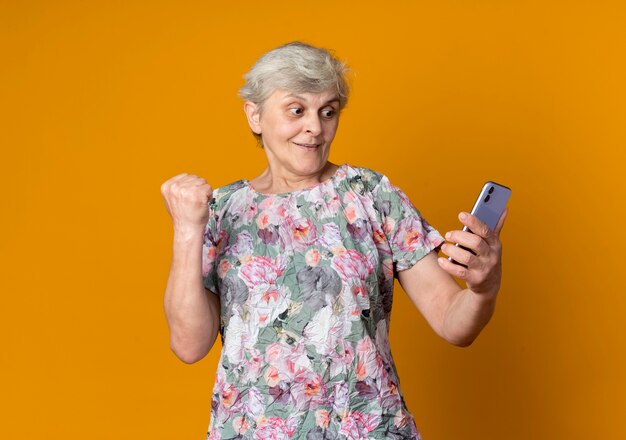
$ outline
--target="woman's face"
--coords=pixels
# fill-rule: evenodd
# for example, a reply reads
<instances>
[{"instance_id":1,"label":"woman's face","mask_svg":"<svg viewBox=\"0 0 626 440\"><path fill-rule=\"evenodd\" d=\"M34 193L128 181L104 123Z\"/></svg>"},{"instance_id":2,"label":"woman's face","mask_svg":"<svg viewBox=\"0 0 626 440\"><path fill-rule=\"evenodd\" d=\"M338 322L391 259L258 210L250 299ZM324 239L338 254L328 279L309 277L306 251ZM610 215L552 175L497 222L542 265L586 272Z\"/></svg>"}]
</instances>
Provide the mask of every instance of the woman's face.
<instances>
[{"instance_id":1,"label":"woman's face","mask_svg":"<svg viewBox=\"0 0 626 440\"><path fill-rule=\"evenodd\" d=\"M292 174L310 176L321 171L327 163L330 146L338 127L339 109L339 102L336 92L308 93L294 93L283 90L276 90L265 100L261 114L255 104L247 102L245 107L251 129L262 137L263 144L272 170L286 172Z\"/></svg>"}]
</instances>

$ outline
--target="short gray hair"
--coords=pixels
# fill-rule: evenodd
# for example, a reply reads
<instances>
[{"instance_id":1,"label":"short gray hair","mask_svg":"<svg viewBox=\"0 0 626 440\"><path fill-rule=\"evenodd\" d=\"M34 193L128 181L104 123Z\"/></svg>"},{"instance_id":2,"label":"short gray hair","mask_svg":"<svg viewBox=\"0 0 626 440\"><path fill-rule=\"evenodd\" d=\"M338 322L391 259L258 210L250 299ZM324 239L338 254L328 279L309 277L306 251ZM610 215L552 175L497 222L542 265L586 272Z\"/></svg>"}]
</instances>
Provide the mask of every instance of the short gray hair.
<instances>
[{"instance_id":1,"label":"short gray hair","mask_svg":"<svg viewBox=\"0 0 626 440\"><path fill-rule=\"evenodd\" d=\"M346 77L348 70L346 64L335 57L331 51L304 43L296 41L284 45L265 53L244 76L246 82L239 92L239 96L258 105L261 110L265 100L277 89L282 89L296 93L319 93L331 90L336 91L341 109L347 104L349 89Z\"/></svg>"}]
</instances>

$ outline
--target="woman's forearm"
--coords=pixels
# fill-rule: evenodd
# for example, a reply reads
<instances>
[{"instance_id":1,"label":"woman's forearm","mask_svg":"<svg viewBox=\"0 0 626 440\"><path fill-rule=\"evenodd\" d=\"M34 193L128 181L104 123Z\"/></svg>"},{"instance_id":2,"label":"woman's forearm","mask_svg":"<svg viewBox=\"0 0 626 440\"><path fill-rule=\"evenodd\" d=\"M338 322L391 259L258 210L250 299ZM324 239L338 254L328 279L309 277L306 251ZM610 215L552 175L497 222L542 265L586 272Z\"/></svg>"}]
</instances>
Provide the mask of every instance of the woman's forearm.
<instances>
[{"instance_id":1,"label":"woman's forearm","mask_svg":"<svg viewBox=\"0 0 626 440\"><path fill-rule=\"evenodd\" d=\"M497 295L477 294L467 288L458 292L456 296L449 306L445 314L443 325L443 334L444 338L455 345L464 347L469 345L473 342L490 320L494 312Z\"/></svg>"},{"instance_id":2,"label":"woman's forearm","mask_svg":"<svg viewBox=\"0 0 626 440\"><path fill-rule=\"evenodd\" d=\"M193 363L203 358L209 351L215 342L219 328L219 298L205 290L202 280L202 261L203 231L198 230L183 232L177 230L174 234L172 263L165 293L164 304L166 316L170 331L170 345L175 354L183 361L187 363Z\"/></svg>"}]
</instances>

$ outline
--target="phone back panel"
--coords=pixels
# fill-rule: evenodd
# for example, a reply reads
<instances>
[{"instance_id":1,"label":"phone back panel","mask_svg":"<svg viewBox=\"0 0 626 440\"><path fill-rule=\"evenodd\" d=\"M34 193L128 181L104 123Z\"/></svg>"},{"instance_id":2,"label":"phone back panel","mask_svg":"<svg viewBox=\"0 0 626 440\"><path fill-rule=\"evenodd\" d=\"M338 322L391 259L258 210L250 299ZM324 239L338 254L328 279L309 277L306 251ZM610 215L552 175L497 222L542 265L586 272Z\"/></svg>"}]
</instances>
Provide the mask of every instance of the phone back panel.
<instances>
[{"instance_id":1,"label":"phone back panel","mask_svg":"<svg viewBox=\"0 0 626 440\"><path fill-rule=\"evenodd\" d=\"M493 230L504 210L509 199L511 192L510 188L491 181L485 183L471 213L476 216L482 221L487 224L490 229Z\"/></svg>"}]
</instances>

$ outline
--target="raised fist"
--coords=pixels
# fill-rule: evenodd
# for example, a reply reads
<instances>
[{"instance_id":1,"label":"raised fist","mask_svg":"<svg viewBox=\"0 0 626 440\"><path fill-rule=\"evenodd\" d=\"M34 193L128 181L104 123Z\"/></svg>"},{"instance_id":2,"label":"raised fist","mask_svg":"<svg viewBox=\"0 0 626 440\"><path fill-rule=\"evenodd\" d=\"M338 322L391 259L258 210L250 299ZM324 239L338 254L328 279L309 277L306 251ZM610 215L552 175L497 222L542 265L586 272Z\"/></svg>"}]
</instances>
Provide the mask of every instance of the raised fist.
<instances>
[{"instance_id":1,"label":"raised fist","mask_svg":"<svg viewBox=\"0 0 626 440\"><path fill-rule=\"evenodd\" d=\"M168 212L172 218L175 231L180 231L199 230L204 228L208 221L209 215L208 204L212 194L212 189L205 179L191 174L183 173L173 177L165 182L161 186L161 192L164 199Z\"/></svg>"}]
</instances>

